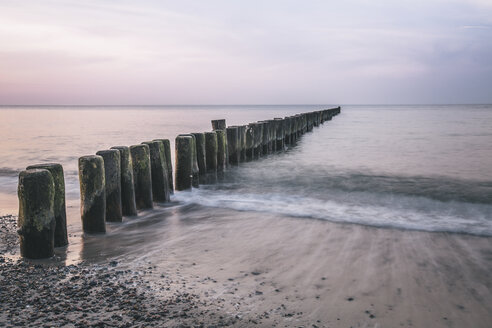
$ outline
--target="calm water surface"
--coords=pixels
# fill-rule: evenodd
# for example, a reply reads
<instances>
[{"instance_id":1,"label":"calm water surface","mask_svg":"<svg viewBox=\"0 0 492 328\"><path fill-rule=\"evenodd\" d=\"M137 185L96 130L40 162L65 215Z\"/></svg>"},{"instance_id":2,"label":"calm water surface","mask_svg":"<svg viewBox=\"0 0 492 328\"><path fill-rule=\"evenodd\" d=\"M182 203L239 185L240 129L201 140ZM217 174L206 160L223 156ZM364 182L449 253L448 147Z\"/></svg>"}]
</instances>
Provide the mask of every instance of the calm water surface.
<instances>
[{"instance_id":1,"label":"calm water surface","mask_svg":"<svg viewBox=\"0 0 492 328\"><path fill-rule=\"evenodd\" d=\"M252 212L269 212L296 217L362 224L372 226L437 231L460 232L492 236L492 105L449 106L343 106L339 116L302 137L301 141L281 154L274 155L230 169L219 184L202 187L190 193L176 193L173 199L175 206L199 206L210 209L210 216L216 207ZM17 213L16 189L18 172L28 165L43 162L60 162L65 167L69 220L75 229L79 229L77 158L115 145L130 145L157 138L169 138L173 144L176 134L210 130L210 119L226 118L228 125L243 124L332 106L166 106L162 107L0 107L0 214Z\"/></svg>"}]
</instances>

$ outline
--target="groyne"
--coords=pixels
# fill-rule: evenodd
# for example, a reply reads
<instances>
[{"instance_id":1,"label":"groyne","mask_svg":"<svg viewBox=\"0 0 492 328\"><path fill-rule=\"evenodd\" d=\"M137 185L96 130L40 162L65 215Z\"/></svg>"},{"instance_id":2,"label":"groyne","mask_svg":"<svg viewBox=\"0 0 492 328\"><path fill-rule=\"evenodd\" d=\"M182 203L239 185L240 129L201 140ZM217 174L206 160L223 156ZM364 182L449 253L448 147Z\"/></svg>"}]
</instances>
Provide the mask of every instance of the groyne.
<instances>
[{"instance_id":1,"label":"groyne","mask_svg":"<svg viewBox=\"0 0 492 328\"><path fill-rule=\"evenodd\" d=\"M281 152L294 145L301 136L324 123L340 113L341 108L337 107L235 126L227 126L224 119L212 120L212 131L181 134L175 138L175 152L174 179L173 182L170 143L169 139L157 139L130 146L116 146L106 150L100 150L94 155L79 157L79 174L82 226L84 233L106 233L106 221L121 222L124 216L138 216L138 210L151 210L155 203L168 203L174 191L189 191L203 184L216 183L223 172L232 166L237 166L246 161L253 161L276 152ZM19 217L18 221L21 252L21 256L34 259L52 257L55 247L62 247L68 244L66 219L64 179L62 166L56 163L29 165L19 176L18 194L19 200Z\"/></svg>"}]
</instances>

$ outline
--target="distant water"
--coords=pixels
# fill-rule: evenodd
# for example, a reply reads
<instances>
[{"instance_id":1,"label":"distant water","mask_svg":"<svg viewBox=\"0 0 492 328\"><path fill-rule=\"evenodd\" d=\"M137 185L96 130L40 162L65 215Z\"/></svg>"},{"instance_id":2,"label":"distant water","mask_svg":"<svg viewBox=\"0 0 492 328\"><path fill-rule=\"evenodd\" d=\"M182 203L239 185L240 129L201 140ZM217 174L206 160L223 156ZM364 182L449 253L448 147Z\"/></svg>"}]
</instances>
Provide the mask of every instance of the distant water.
<instances>
[{"instance_id":1,"label":"distant water","mask_svg":"<svg viewBox=\"0 0 492 328\"><path fill-rule=\"evenodd\" d=\"M455 105L451 106L342 106L342 114L302 137L298 143L283 153L273 155L230 169L220 184L201 187L191 193L176 193L174 200L187 204L197 203L203 206L228 208L243 211L270 212L309 219L318 219L375 226L432 231L458 232L492 236L492 105ZM172 142L178 133L210 131L210 119L226 118L228 125L241 124L313 110L334 107L327 106L174 106L152 107L0 107L0 213L17 213L16 192L18 172L28 165L43 162L61 162L66 172L67 198L73 207L78 207L77 157L118 145L130 145L157 138L168 138ZM76 222L81 219L74 214L68 220Z\"/></svg>"}]
</instances>

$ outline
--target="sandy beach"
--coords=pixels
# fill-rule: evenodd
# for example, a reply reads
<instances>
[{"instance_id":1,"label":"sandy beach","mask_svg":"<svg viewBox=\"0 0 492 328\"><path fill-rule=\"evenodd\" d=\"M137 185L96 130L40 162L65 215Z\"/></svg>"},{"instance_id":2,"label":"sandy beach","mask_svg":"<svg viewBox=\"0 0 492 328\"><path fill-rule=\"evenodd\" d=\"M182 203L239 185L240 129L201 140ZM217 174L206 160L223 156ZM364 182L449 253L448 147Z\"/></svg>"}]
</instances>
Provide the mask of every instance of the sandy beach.
<instances>
[{"instance_id":1,"label":"sandy beach","mask_svg":"<svg viewBox=\"0 0 492 328\"><path fill-rule=\"evenodd\" d=\"M492 238L467 235L373 228L350 224L336 224L319 220L283 217L270 214L205 208L193 205L157 209L143 216L112 227L106 236L72 236L72 243L68 250L58 250L57 257L49 262L26 262L16 259L15 250L3 247L1 288L2 306L0 321L7 326L114 326L118 327L173 326L350 327L491 327L492 321ZM78 253L82 262L65 266L72 253ZM3 227L2 243L13 232ZM53 298L52 311L40 299L50 302ZM23 278L35 284L27 285Z\"/></svg>"}]
</instances>

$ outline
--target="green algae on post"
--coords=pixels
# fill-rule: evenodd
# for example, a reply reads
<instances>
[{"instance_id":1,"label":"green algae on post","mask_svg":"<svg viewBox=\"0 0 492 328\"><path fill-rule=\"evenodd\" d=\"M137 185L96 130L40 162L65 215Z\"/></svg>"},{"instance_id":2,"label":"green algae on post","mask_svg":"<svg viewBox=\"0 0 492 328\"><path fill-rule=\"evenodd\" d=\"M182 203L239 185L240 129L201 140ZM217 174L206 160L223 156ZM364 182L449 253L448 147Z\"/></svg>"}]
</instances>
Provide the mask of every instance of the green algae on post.
<instances>
[{"instance_id":1,"label":"green algae on post","mask_svg":"<svg viewBox=\"0 0 492 328\"><path fill-rule=\"evenodd\" d=\"M106 204L105 181L104 161L102 157L97 155L92 155L88 156L79 157L78 165L80 187L81 207L81 215L83 231L89 233L105 233L106 229L105 225L106 219Z\"/></svg>"},{"instance_id":2,"label":"green algae on post","mask_svg":"<svg viewBox=\"0 0 492 328\"><path fill-rule=\"evenodd\" d=\"M197 161L199 172L200 183L205 183L206 181L206 155L205 138L205 134L203 133L193 133L191 134L195 137L196 145L196 149Z\"/></svg>"},{"instance_id":3,"label":"green algae on post","mask_svg":"<svg viewBox=\"0 0 492 328\"><path fill-rule=\"evenodd\" d=\"M119 150L112 149L110 150L105 150L99 151L95 154L102 157L104 162L105 178L106 208L106 222L122 222L122 214L121 191L121 162Z\"/></svg>"},{"instance_id":4,"label":"green algae on post","mask_svg":"<svg viewBox=\"0 0 492 328\"><path fill-rule=\"evenodd\" d=\"M215 132L217 136L217 171L220 172L224 171L227 165L227 140L226 131L224 130L215 130Z\"/></svg>"},{"instance_id":5,"label":"green algae on post","mask_svg":"<svg viewBox=\"0 0 492 328\"><path fill-rule=\"evenodd\" d=\"M134 184L136 204L137 209L153 209L152 182L150 160L150 153L149 146L145 144L141 144L139 145L134 145L130 146L130 153L132 158L133 166Z\"/></svg>"},{"instance_id":6,"label":"green algae on post","mask_svg":"<svg viewBox=\"0 0 492 328\"><path fill-rule=\"evenodd\" d=\"M219 119L217 120L212 120L211 122L213 131L214 130L225 130L226 128L226 120L224 119Z\"/></svg>"},{"instance_id":7,"label":"green algae on post","mask_svg":"<svg viewBox=\"0 0 492 328\"><path fill-rule=\"evenodd\" d=\"M172 162L171 155L171 150L170 143L169 139L155 139L163 142L165 157L167 168L168 179L169 189L169 193L172 194L174 193L173 172Z\"/></svg>"},{"instance_id":8,"label":"green algae on post","mask_svg":"<svg viewBox=\"0 0 492 328\"><path fill-rule=\"evenodd\" d=\"M189 133L187 134L179 134L179 136L190 136L192 139L191 149L192 155L192 186L196 188L200 187L199 186L199 179L200 181L199 173L199 169L197 157L196 140L195 136L193 134Z\"/></svg>"},{"instance_id":9,"label":"green algae on post","mask_svg":"<svg viewBox=\"0 0 492 328\"><path fill-rule=\"evenodd\" d=\"M226 128L227 138L228 151L229 159L229 164L234 165L238 165L239 161L238 143L239 141L238 131L238 127L234 126Z\"/></svg>"},{"instance_id":10,"label":"green algae on post","mask_svg":"<svg viewBox=\"0 0 492 328\"><path fill-rule=\"evenodd\" d=\"M21 256L26 258L35 259L48 258L54 256L54 238L56 222L54 209L55 187L54 180L50 172L45 169L30 169L19 173L18 194L19 203L18 230L20 241L20 248Z\"/></svg>"},{"instance_id":11,"label":"green algae on post","mask_svg":"<svg viewBox=\"0 0 492 328\"><path fill-rule=\"evenodd\" d=\"M121 179L121 192L122 214L125 216L136 216L137 212L135 200L134 180L133 173L133 166L130 154L129 147L125 146L115 146L110 149L115 149L119 151L120 157Z\"/></svg>"},{"instance_id":12,"label":"green algae on post","mask_svg":"<svg viewBox=\"0 0 492 328\"><path fill-rule=\"evenodd\" d=\"M158 140L146 142L142 143L149 146L150 154L151 171L152 183L152 187L153 201L158 202L169 202L170 200L169 185L167 180L168 176L167 171L167 166L165 158L165 152L163 142Z\"/></svg>"},{"instance_id":13,"label":"green algae on post","mask_svg":"<svg viewBox=\"0 0 492 328\"><path fill-rule=\"evenodd\" d=\"M218 149L217 136L217 132L205 132L206 154L206 162L207 172L212 180L216 177L217 169L217 153Z\"/></svg>"},{"instance_id":14,"label":"green algae on post","mask_svg":"<svg viewBox=\"0 0 492 328\"><path fill-rule=\"evenodd\" d=\"M192 150L193 140L191 136L183 136L181 135L176 137L175 142L175 187L177 191L189 190L192 189L193 171L193 159Z\"/></svg>"},{"instance_id":15,"label":"green algae on post","mask_svg":"<svg viewBox=\"0 0 492 328\"><path fill-rule=\"evenodd\" d=\"M45 169L49 171L53 177L55 188L54 202L55 226L54 243L54 247L62 247L68 245L68 240L66 216L65 189L64 177L64 173L62 165L55 163L47 163L43 164L39 164L28 166L25 170L38 169Z\"/></svg>"}]
</instances>

